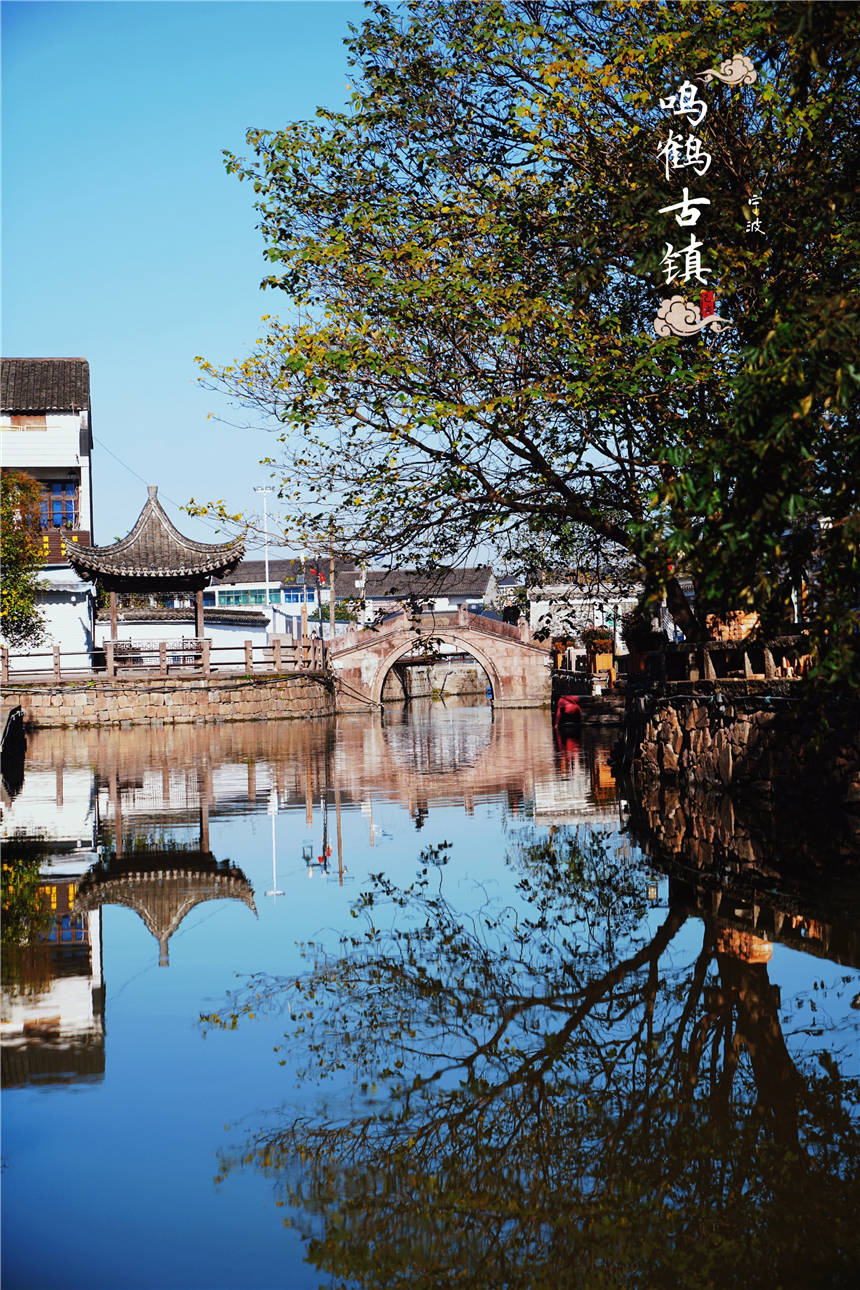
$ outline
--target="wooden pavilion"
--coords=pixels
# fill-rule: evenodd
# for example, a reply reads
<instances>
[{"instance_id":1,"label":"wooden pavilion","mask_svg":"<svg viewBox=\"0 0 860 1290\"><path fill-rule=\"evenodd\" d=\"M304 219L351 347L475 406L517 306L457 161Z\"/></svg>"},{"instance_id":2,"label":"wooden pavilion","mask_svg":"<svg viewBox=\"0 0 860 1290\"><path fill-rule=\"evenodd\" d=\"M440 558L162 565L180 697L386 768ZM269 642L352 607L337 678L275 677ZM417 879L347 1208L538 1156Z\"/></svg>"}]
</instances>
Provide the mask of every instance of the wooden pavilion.
<instances>
[{"instance_id":1,"label":"wooden pavilion","mask_svg":"<svg viewBox=\"0 0 860 1290\"><path fill-rule=\"evenodd\" d=\"M149 485L147 500L134 526L126 537L108 546L65 545L67 560L81 577L95 581L110 594L111 639L116 641L118 632L117 593L195 593L195 636L201 640L204 634L203 590L215 576L221 577L233 571L244 555L243 539L213 544L196 541L181 534L170 520L157 498L157 486Z\"/></svg>"}]
</instances>

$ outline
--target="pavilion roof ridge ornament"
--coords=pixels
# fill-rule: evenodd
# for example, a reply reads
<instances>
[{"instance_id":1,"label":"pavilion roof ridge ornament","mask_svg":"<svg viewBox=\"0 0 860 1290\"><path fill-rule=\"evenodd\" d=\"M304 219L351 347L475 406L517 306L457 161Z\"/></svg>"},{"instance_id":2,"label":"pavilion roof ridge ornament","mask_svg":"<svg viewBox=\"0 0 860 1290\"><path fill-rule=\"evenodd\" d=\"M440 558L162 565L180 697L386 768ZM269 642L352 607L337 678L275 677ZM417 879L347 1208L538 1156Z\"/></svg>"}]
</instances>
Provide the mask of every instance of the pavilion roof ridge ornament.
<instances>
[{"instance_id":1,"label":"pavilion roof ridge ornament","mask_svg":"<svg viewBox=\"0 0 860 1290\"><path fill-rule=\"evenodd\" d=\"M244 538L237 538L221 543L206 543L187 537L176 528L158 500L158 485L149 485L147 499L131 531L119 541L104 546L66 545L66 556L76 571L122 579L198 578L228 572L238 564L244 555Z\"/></svg>"}]
</instances>

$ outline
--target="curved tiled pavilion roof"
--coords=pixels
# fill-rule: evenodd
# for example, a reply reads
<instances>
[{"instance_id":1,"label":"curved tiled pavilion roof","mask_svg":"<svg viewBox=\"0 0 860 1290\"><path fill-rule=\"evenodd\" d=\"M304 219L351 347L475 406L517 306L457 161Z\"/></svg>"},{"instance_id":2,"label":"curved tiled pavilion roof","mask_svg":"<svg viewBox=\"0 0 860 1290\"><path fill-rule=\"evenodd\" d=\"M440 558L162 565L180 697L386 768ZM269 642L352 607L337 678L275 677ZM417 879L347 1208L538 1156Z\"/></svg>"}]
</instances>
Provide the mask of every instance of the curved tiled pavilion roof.
<instances>
[{"instance_id":1,"label":"curved tiled pavilion roof","mask_svg":"<svg viewBox=\"0 0 860 1290\"><path fill-rule=\"evenodd\" d=\"M160 966L169 966L168 942L187 914L199 903L216 899L235 899L241 901L256 915L252 887L242 870L227 861L220 862L208 851L159 851L155 852L135 852L127 857L111 856L106 862L101 861L86 873L79 886L74 907L76 911L93 910L107 904L125 906L135 911L158 942Z\"/></svg>"},{"instance_id":2,"label":"curved tiled pavilion roof","mask_svg":"<svg viewBox=\"0 0 860 1290\"><path fill-rule=\"evenodd\" d=\"M186 537L177 530L157 499L157 486L148 487L148 498L133 528L125 538L108 546L66 545L66 557L78 574L87 579L97 579L110 590L143 589L155 590L161 585L201 588L207 584L212 576L222 576L235 568L244 555L244 544L241 538L224 543L208 544Z\"/></svg>"}]
</instances>

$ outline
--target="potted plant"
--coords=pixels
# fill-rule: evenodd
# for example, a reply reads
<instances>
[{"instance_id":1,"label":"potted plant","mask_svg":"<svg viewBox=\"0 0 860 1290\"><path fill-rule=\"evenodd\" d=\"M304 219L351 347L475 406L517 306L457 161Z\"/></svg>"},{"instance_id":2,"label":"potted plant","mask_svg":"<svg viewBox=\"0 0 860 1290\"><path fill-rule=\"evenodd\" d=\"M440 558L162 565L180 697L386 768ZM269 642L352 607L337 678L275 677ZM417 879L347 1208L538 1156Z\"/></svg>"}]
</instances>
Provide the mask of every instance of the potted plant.
<instances>
[{"instance_id":1,"label":"potted plant","mask_svg":"<svg viewBox=\"0 0 860 1290\"><path fill-rule=\"evenodd\" d=\"M598 673L605 672L609 675L610 684L614 682L614 642L612 632L607 627L588 627L581 633L582 639L587 651L589 672L594 676Z\"/></svg>"},{"instance_id":2,"label":"potted plant","mask_svg":"<svg viewBox=\"0 0 860 1290\"><path fill-rule=\"evenodd\" d=\"M592 626L583 630L581 636L583 643L590 654L612 654L614 647L613 633L608 627L598 627Z\"/></svg>"}]
</instances>

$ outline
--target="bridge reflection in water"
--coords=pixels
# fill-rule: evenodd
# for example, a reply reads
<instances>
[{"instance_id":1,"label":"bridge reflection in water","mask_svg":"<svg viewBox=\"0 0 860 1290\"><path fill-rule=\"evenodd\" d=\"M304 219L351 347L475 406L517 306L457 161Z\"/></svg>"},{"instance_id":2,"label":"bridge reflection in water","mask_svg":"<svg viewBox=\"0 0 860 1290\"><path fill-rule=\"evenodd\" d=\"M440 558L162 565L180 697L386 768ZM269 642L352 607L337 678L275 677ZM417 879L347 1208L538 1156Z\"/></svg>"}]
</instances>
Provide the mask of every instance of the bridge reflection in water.
<instances>
[{"instance_id":1,"label":"bridge reflection in water","mask_svg":"<svg viewBox=\"0 0 860 1290\"><path fill-rule=\"evenodd\" d=\"M329 721L175 727L158 732L127 730L40 731L32 735L24 791L4 807L3 838L40 838L43 893L49 901L66 905L50 934L57 945L73 940L89 956L82 979L97 1002L102 1000L100 911L107 905L123 905L135 911L158 943L158 963L169 964L169 941L191 909L208 900L238 900L256 914L255 894L242 868L210 851L211 822L249 814L302 811L305 824L303 854L309 872L321 872L343 884L351 861L344 851L341 812L360 811L367 821L367 843L376 846L383 832L374 820L374 803L403 805L420 831L433 807L460 807L470 816L481 803L502 803L511 819L554 828L582 823L617 830L623 823L608 740L587 730L577 737L552 735L544 713L498 711L468 698L451 698L444 704L423 703ZM687 820L674 790L654 790L633 808L634 833L652 854L656 874L669 875L669 903L712 920L725 945L749 956L776 941L856 968L860 962L860 934L851 901L833 907L816 881L804 883L794 871L757 855L730 802L707 801L705 820ZM4 1035L35 1035L43 1046L48 1032L35 1008L28 1024L4 1022ZM273 819L273 871L277 862Z\"/></svg>"},{"instance_id":2,"label":"bridge reflection in water","mask_svg":"<svg viewBox=\"0 0 860 1290\"><path fill-rule=\"evenodd\" d=\"M856 892L850 855L839 851L840 883L827 882L828 864L788 863L726 803L690 805L662 797L622 802L612 769L609 737L589 729L559 740L544 712L501 710L461 699L320 721L33 734L22 791L2 806L6 857L35 865L42 894L54 902L50 956L37 935L3 974L3 1032L6 1085L95 1084L115 1117L134 1081L125 1134L149 1104L152 1125L167 1121L150 1173L126 1179L121 1214L138 1213L141 1249L172 1148L169 1123L192 1122L209 1086L217 1126L282 1100L281 1086L266 1083L272 1047L283 1041L283 1018L259 1042L239 1034L205 1046L192 1023L243 975L302 971L292 942L333 924L334 944L319 959L332 1006L351 1008L349 1028L323 1015L312 1064L323 1060L329 1038L339 1068L371 1050L386 998L350 975L375 968L370 941L365 959L335 963L340 939L357 930L348 908L374 875L409 884L421 846L455 832L445 883L479 879L515 912L510 942L500 938L496 959L481 945L473 979L451 960L449 988L428 999L432 1024L449 1009L450 1034L427 1032L439 1052L455 1054L481 1027L510 1023L512 991L533 995L549 1012L511 1043L543 1080L498 1085L534 1102L500 1103L499 1132L526 1126L515 1168L492 1156L490 1122L471 1118L467 1081L457 1111L462 1150L425 1163L438 1191L422 1193L424 1173L396 1171L412 1156L379 1131L380 1156L333 1165L336 1139L303 1140L314 1223L340 1212L344 1177L353 1179L348 1223L330 1233L336 1246L354 1236L356 1251L381 1248L396 1229L384 1204L406 1205L411 1187L422 1192L407 1221L417 1251L451 1235L429 1230L446 1170L458 1205L479 1180L488 1198L467 1218L484 1255L495 1248L481 1225L499 1203L505 1241L520 1227L532 1242L567 1231L556 1207L597 1186L586 1161L606 1159L605 1179L633 1176L636 1150L649 1167L660 1155L646 1144L699 1080L715 1082L714 1106L727 1107L734 1071L749 1053L759 1109L791 1143L804 1108L798 1044L819 1025L814 984L827 973L842 1010L833 1046L843 1044L857 983L845 985L860 962ZM271 1192L240 1209L247 1240L242 1287L276 1284L283 1271L278 1250L259 1261ZM193 1233L206 1232L211 1256L193 1241L197 1283L217 1284L223 1208L199 1186ZM58 1206L43 1168L16 1213L25 1228L30 1205L52 1202L70 1239L83 1217L71 1199ZM276 1151L267 1138L256 1162L267 1177L298 1178L297 1156L285 1137ZM527 935L516 923L524 879L554 913ZM628 1059L635 1054L614 1128L612 1102L588 1093ZM552 957L579 917L606 945ZM802 998L790 1026L780 988L788 948ZM447 923L419 961L442 974L453 928ZM529 1044L542 1044L560 1018L567 1039L531 1066ZM117 1246L93 1287L117 1285L126 1254ZM38 1115L20 1110L28 1136L54 1120L45 1100ZM85 1153L115 1169L110 1143L89 1137ZM668 1211L651 1196L640 1212L661 1230ZM208 1121L195 1156L210 1159L218 1145ZM422 993L391 998L396 1015L419 1008ZM141 1044L133 1005L154 1012ZM653 1006L661 998L668 1019L662 1048ZM640 1031L616 1038L637 1009L644 1009ZM605 1134L574 1152L583 1125ZM551 1084L560 1072L575 1082L563 1099ZM574 1012L587 1001L590 1010L580 1034L573 1026ZM567 1061L572 1052L585 1062L586 1084ZM169 1170L190 1191L182 1159ZM825 1029L812 1042L830 1062ZM624 1149L626 1124L643 1129ZM302 1082L307 1098L316 1094L315 1074ZM611 839L591 860L591 839ZM295 1065L303 1042L297 1037L287 1056ZM640 1221L633 1210L623 1216L630 1233ZM245 1194L231 1177L231 1205ZM443 911L428 904L426 928ZM68 952L59 942L81 933ZM385 1178L385 1188L358 1185Z\"/></svg>"}]
</instances>

